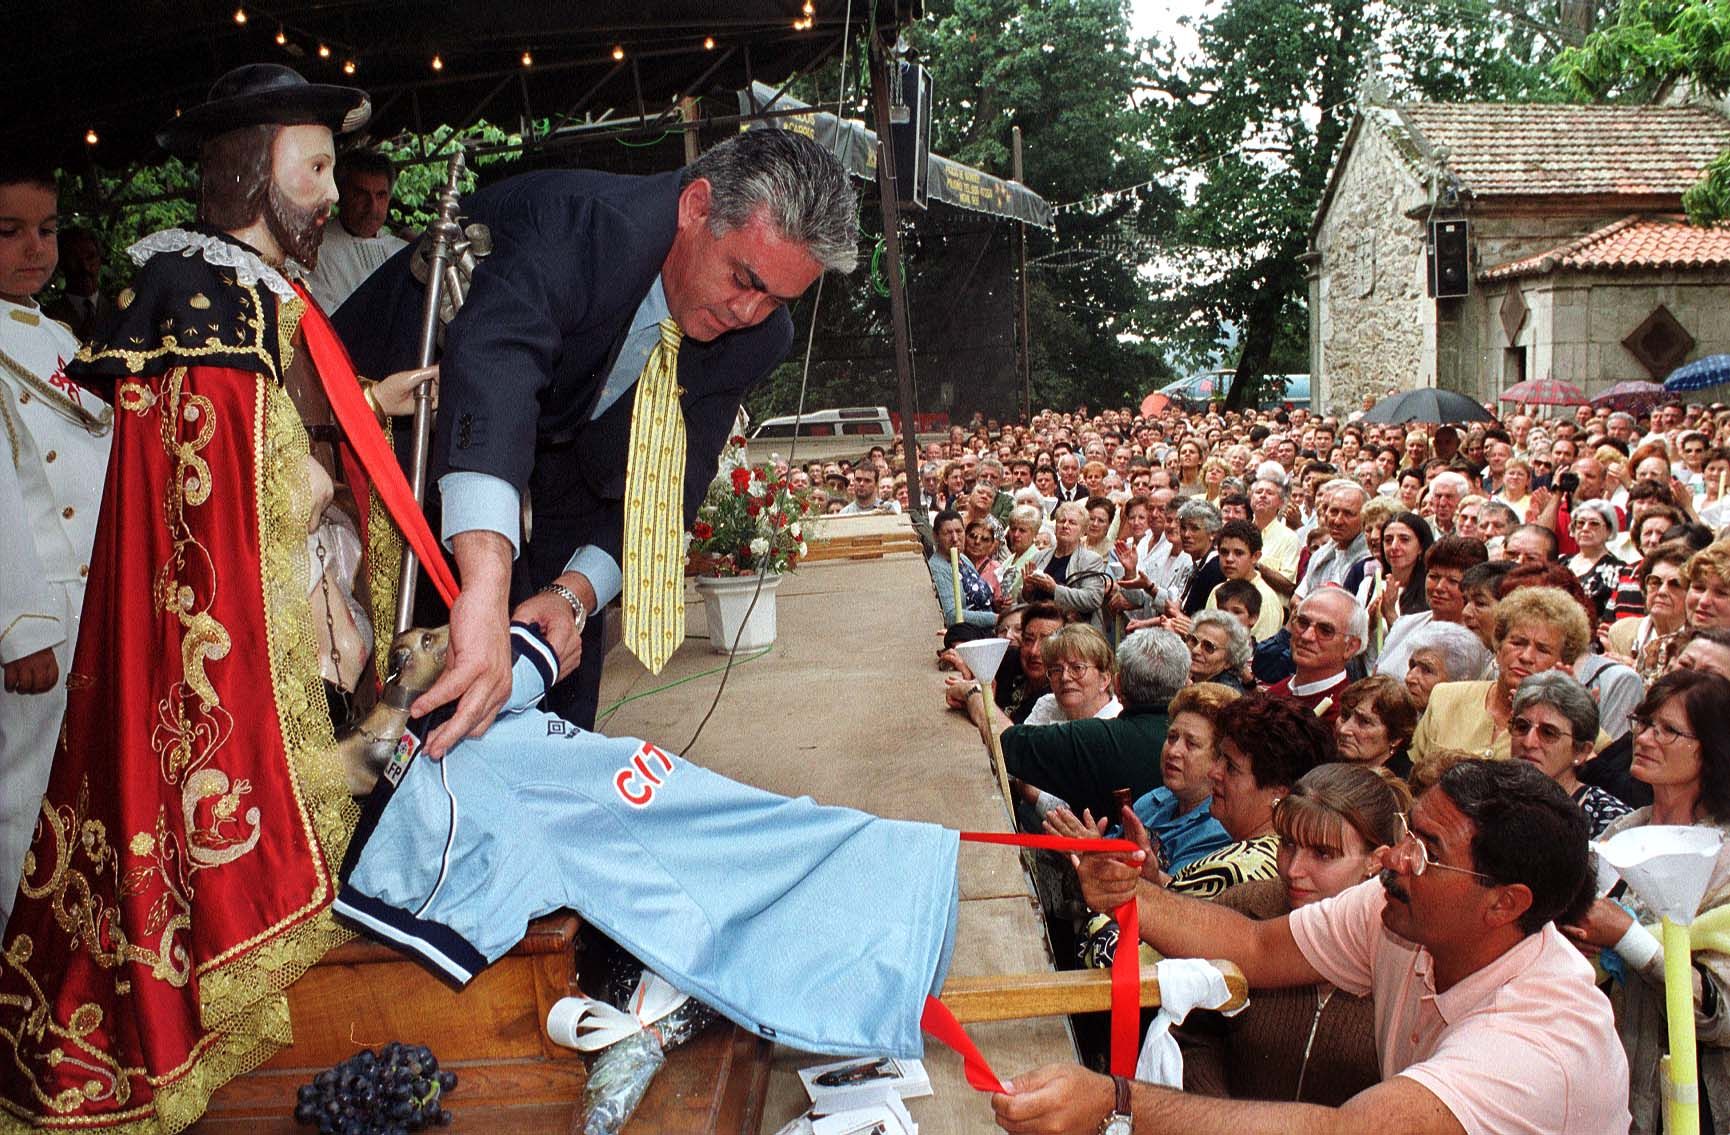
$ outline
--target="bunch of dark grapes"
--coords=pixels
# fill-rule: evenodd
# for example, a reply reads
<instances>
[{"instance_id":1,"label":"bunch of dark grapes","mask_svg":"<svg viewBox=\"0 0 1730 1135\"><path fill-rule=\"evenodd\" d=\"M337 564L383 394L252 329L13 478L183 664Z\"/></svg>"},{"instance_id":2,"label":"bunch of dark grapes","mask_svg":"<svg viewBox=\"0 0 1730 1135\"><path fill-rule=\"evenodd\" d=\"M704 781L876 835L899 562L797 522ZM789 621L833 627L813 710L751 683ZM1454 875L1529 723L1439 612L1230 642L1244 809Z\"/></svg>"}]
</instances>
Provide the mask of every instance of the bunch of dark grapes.
<instances>
[{"instance_id":1,"label":"bunch of dark grapes","mask_svg":"<svg viewBox=\"0 0 1730 1135\"><path fill-rule=\"evenodd\" d=\"M378 1051L365 1050L318 1074L311 1083L299 1086L294 1116L298 1123L316 1127L320 1135L405 1135L433 1126L449 1126L453 1113L441 1106L442 1095L456 1088L456 1073L441 1070L429 1048L392 1042Z\"/></svg>"}]
</instances>

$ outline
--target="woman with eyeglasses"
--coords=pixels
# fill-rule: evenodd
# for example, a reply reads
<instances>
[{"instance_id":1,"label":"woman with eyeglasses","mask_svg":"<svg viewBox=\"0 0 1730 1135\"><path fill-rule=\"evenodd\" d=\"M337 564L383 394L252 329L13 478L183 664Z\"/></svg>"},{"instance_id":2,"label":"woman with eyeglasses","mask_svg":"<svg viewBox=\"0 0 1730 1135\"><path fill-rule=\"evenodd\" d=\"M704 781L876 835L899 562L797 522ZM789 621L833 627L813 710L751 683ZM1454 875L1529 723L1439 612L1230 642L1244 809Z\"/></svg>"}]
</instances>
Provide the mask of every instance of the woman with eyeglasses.
<instances>
[{"instance_id":1,"label":"woman with eyeglasses","mask_svg":"<svg viewBox=\"0 0 1730 1135\"><path fill-rule=\"evenodd\" d=\"M1730 837L1730 733L1721 718L1730 702L1730 682L1707 672L1677 670L1657 680L1635 711L1633 776L1651 786L1654 802L1611 823L1603 838L1647 825L1699 825L1713 827ZM1659 1130L1661 1089L1659 1063L1667 1048L1663 952L1656 933L1657 916L1629 889L1615 899L1598 898L1578 924L1564 929L1589 954L1613 949L1627 977L1611 986L1611 1001L1628 1058L1633 1133L1650 1133ZM1698 946L1691 957L1696 978L1693 1002L1701 1075L1702 1130L1722 1130L1730 1102L1730 956ZM1730 839L1725 839L1698 911L1702 913L1730 903Z\"/></svg>"},{"instance_id":2,"label":"woman with eyeglasses","mask_svg":"<svg viewBox=\"0 0 1730 1135\"><path fill-rule=\"evenodd\" d=\"M1614 507L1604 500L1576 501L1570 515L1569 531L1580 550L1566 561L1566 565L1579 580L1588 597L1596 608L1600 623L1605 618L1625 563L1607 548L1618 532L1618 521Z\"/></svg>"},{"instance_id":3,"label":"woman with eyeglasses","mask_svg":"<svg viewBox=\"0 0 1730 1135\"><path fill-rule=\"evenodd\" d=\"M1182 636L1191 656L1190 683L1195 684L1214 682L1240 692L1247 691L1242 670L1253 654L1253 644L1240 620L1226 611L1214 609L1199 611L1191 621L1191 633Z\"/></svg>"},{"instance_id":4,"label":"woman with eyeglasses","mask_svg":"<svg viewBox=\"0 0 1730 1135\"><path fill-rule=\"evenodd\" d=\"M1355 996L1325 984L1256 991L1249 1006L1234 1017L1194 1014L1176 1034L1184 1055L1184 1091L1240 1099L1287 1100L1335 1107L1380 1080L1375 1034L1373 997ZM1303 907L1335 896L1378 873L1376 850L1399 842L1412 798L1404 783L1386 772L1361 765L1336 763L1319 766L1303 776L1273 811L1277 878L1243 883L1223 891L1217 901L1256 920L1276 919Z\"/></svg>"},{"instance_id":5,"label":"woman with eyeglasses","mask_svg":"<svg viewBox=\"0 0 1730 1135\"><path fill-rule=\"evenodd\" d=\"M1553 587L1522 587L1503 598L1494 609L1494 647L1498 674L1494 680L1445 683L1435 686L1413 737L1410 754L1415 765L1421 766L1429 752L1454 747L1491 759L1507 759L1510 754L1509 724L1514 693L1525 678L1571 662L1585 651L1590 641L1590 626L1580 605L1565 592Z\"/></svg>"},{"instance_id":6,"label":"woman with eyeglasses","mask_svg":"<svg viewBox=\"0 0 1730 1135\"><path fill-rule=\"evenodd\" d=\"M1604 738L1600 733L1598 705L1589 692L1573 678L1556 670L1526 677L1515 693L1509 731L1511 758L1531 763L1556 782L1587 815L1595 839L1610 823L1631 811L1630 806L1604 789L1581 781L1578 773L1593 757Z\"/></svg>"},{"instance_id":7,"label":"woman with eyeglasses","mask_svg":"<svg viewBox=\"0 0 1730 1135\"><path fill-rule=\"evenodd\" d=\"M1637 578L1645 610L1643 617L1619 619L1600 635L1608 653L1622 658L1638 672L1644 680L1650 681L1663 672L1686 622L1683 600L1686 590L1681 573L1690 553L1684 544L1671 543L1661 545L1647 554L1639 566Z\"/></svg>"},{"instance_id":8,"label":"woman with eyeglasses","mask_svg":"<svg viewBox=\"0 0 1730 1135\"><path fill-rule=\"evenodd\" d=\"M1052 516L1053 545L1050 555L1043 560L1035 559L1023 573L1022 593L1029 599L1049 599L1068 615L1092 621L1097 625L1110 578L1105 561L1082 544L1083 536L1089 520L1087 510L1081 501L1059 503Z\"/></svg>"},{"instance_id":9,"label":"woman with eyeglasses","mask_svg":"<svg viewBox=\"0 0 1730 1135\"><path fill-rule=\"evenodd\" d=\"M1116 718L1123 708L1115 694L1116 656L1102 634L1087 624L1070 624L1047 637L1039 647L1051 691L1036 702L1026 721L1027 725L1041 725L1092 718Z\"/></svg>"},{"instance_id":10,"label":"woman with eyeglasses","mask_svg":"<svg viewBox=\"0 0 1730 1135\"><path fill-rule=\"evenodd\" d=\"M1339 696L1340 712L1334 723L1336 747L1341 761L1373 767L1385 767L1402 780L1411 773L1412 764L1405 751L1416 725L1418 713L1404 684L1388 676L1377 674L1353 683Z\"/></svg>"}]
</instances>

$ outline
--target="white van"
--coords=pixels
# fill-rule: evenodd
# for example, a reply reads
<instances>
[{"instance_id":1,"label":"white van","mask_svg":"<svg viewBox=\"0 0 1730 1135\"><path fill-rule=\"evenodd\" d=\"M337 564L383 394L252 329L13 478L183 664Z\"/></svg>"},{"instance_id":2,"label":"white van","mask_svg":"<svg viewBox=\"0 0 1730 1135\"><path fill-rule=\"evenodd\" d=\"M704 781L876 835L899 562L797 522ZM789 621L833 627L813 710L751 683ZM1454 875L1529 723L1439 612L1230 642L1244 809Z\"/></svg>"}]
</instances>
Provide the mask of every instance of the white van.
<instances>
[{"instance_id":1,"label":"white van","mask_svg":"<svg viewBox=\"0 0 1730 1135\"><path fill-rule=\"evenodd\" d=\"M874 445L890 446L894 439L893 425L887 408L883 406L847 407L810 411L800 417L788 416L766 419L749 435L754 461L763 459L771 448L783 455L793 442L797 425L797 457L815 459L862 456Z\"/></svg>"}]
</instances>

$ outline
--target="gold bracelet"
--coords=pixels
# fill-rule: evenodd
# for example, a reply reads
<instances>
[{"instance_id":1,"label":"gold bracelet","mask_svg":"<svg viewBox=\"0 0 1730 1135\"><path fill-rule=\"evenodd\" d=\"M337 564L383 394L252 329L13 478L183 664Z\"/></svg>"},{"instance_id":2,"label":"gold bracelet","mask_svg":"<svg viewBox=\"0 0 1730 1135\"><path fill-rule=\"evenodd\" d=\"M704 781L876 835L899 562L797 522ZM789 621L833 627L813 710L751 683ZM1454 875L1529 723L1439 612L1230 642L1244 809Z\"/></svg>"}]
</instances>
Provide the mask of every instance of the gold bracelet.
<instances>
[{"instance_id":1,"label":"gold bracelet","mask_svg":"<svg viewBox=\"0 0 1730 1135\"><path fill-rule=\"evenodd\" d=\"M367 404L375 415L381 422L388 418L377 397L375 391L377 384L376 380L369 380L361 379L362 392Z\"/></svg>"}]
</instances>

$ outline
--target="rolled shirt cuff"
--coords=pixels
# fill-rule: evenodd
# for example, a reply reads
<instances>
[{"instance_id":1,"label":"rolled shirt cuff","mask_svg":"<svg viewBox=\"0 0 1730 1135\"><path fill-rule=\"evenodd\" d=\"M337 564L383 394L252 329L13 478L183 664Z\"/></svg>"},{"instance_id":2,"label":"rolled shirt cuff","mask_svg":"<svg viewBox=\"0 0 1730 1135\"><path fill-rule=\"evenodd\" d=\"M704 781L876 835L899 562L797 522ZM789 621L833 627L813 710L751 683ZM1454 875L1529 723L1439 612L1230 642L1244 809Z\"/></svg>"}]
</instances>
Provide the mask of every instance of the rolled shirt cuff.
<instances>
[{"instance_id":1,"label":"rolled shirt cuff","mask_svg":"<svg viewBox=\"0 0 1730 1135\"><path fill-rule=\"evenodd\" d=\"M605 606L621 593L622 586L622 572L618 562L608 553L595 545L583 545L576 549L566 566L567 571L579 573L587 579L596 596L597 610Z\"/></svg>"},{"instance_id":2,"label":"rolled shirt cuff","mask_svg":"<svg viewBox=\"0 0 1730 1135\"><path fill-rule=\"evenodd\" d=\"M519 553L521 502L519 493L509 482L489 474L467 471L446 473L438 482L442 500L442 542L449 551L454 536L465 531L482 530L498 532L510 542L514 559Z\"/></svg>"},{"instance_id":3,"label":"rolled shirt cuff","mask_svg":"<svg viewBox=\"0 0 1730 1135\"><path fill-rule=\"evenodd\" d=\"M1631 923L1628 929L1612 949L1626 962L1630 969L1636 972L1645 972L1662 951L1661 941L1636 920Z\"/></svg>"}]
</instances>

